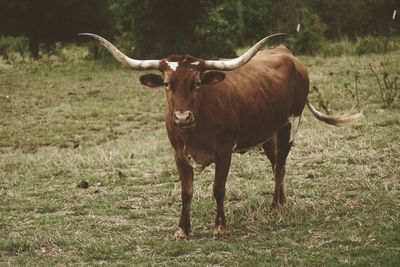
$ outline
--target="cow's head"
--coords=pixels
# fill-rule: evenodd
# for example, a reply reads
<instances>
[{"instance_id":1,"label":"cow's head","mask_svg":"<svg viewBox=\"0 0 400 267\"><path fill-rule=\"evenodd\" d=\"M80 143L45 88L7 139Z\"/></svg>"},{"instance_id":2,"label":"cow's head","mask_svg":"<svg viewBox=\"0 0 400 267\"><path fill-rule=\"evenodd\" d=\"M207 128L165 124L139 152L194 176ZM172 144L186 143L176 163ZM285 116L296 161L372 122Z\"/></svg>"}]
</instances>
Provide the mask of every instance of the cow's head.
<instances>
[{"instance_id":1,"label":"cow's head","mask_svg":"<svg viewBox=\"0 0 400 267\"><path fill-rule=\"evenodd\" d=\"M173 124L183 129L192 128L196 126L196 118L198 118L202 101L202 93L204 86L216 84L224 80L226 73L219 71L206 71L205 61L191 56L172 56L162 60L161 59L159 69L162 74L145 74L140 77L140 82L144 85L151 87L165 87L167 102L167 111Z\"/></svg>"},{"instance_id":2,"label":"cow's head","mask_svg":"<svg viewBox=\"0 0 400 267\"><path fill-rule=\"evenodd\" d=\"M79 34L90 36L96 39L121 63L126 67L137 70L145 70L154 69L159 70L162 74L145 74L140 77L140 82L144 85L151 87L165 87L169 114L172 122L178 127L183 129L195 127L202 100L202 89L204 86L216 84L224 80L225 76L224 71L234 70L246 64L272 37L284 35L285 34L274 34L263 39L256 44L240 57L229 60L204 60L195 58L191 56L171 56L165 59L159 60L137 60L127 57L108 41L98 35L87 33Z\"/></svg>"}]
</instances>

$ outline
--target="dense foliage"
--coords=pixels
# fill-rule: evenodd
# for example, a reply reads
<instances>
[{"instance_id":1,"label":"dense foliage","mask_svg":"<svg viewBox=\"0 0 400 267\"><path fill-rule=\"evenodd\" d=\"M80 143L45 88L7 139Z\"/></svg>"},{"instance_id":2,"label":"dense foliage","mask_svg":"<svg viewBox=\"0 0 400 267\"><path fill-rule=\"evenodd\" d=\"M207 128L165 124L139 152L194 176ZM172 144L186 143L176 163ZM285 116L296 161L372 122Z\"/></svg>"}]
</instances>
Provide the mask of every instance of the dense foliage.
<instances>
[{"instance_id":1,"label":"dense foliage","mask_svg":"<svg viewBox=\"0 0 400 267\"><path fill-rule=\"evenodd\" d=\"M339 40L346 38L354 40L361 36L389 36L400 33L400 25L399 18L393 19L393 10L400 10L399 0L355 0L351 1L341 0L334 1L326 0L282 0L278 1L266 0L193 0L189 1L175 0L34 0L0 0L0 35L23 35L28 38L30 50L33 56L37 57L40 42L48 47L58 41L76 41L78 32L88 31L95 32L112 39L126 53L139 58L162 57L172 54L182 54L187 53L202 57L232 57L236 48L248 45L269 34L279 32L287 32L292 35L286 42L295 53L311 54L318 52L326 39Z\"/></svg>"},{"instance_id":2,"label":"dense foliage","mask_svg":"<svg viewBox=\"0 0 400 267\"><path fill-rule=\"evenodd\" d=\"M10 35L14 36L23 35L27 37L29 41L29 48L33 57L37 58L39 54L39 45L44 44L45 48L49 49L58 41L69 41L76 40L76 34L81 31L86 31L107 32L112 26L107 17L108 9L106 5L106 0L86 0L82 1L78 0L20 0L16 1L12 0L0 0L0 35Z\"/></svg>"},{"instance_id":3,"label":"dense foliage","mask_svg":"<svg viewBox=\"0 0 400 267\"><path fill-rule=\"evenodd\" d=\"M218 54L225 56L229 56L233 55L233 47L228 40L233 33L225 19L219 12L223 10L218 2L223 3L223 1L207 1L195 0L191 1L171 0L152 0L148 1L136 0L109 0L110 5L110 9L113 13L120 35L117 39L126 52L133 54L138 57L163 57L173 54L179 54L190 53L194 55L200 56L206 51L210 50Z\"/></svg>"}]
</instances>

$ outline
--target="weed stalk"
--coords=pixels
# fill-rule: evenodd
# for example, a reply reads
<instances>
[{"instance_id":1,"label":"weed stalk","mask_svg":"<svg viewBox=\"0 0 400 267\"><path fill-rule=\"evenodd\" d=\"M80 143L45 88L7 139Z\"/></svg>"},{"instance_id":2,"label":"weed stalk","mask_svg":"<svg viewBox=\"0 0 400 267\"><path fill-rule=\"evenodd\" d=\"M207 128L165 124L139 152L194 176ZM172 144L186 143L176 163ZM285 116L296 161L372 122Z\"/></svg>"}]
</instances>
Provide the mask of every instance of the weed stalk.
<instances>
[{"instance_id":1,"label":"weed stalk","mask_svg":"<svg viewBox=\"0 0 400 267\"><path fill-rule=\"evenodd\" d=\"M389 73L384 71L383 76L383 81L384 85L383 87L381 83L378 75L373 68L371 63L370 62L369 67L369 68L376 78L380 91L381 98L384 105L384 107L388 107L393 103L399 92L397 84L398 77L397 75L394 77L392 83L389 79Z\"/></svg>"}]
</instances>

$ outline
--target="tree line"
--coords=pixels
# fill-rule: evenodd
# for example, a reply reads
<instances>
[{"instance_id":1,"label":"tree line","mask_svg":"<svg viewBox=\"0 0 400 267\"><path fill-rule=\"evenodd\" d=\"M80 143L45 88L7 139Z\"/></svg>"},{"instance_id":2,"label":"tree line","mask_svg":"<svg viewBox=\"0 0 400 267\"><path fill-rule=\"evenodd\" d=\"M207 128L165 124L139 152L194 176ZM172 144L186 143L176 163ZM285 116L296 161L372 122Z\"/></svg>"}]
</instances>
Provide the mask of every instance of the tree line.
<instances>
[{"instance_id":1,"label":"tree line","mask_svg":"<svg viewBox=\"0 0 400 267\"><path fill-rule=\"evenodd\" d=\"M395 0L268 0L94 0L0 0L0 36L26 36L29 41L29 49L33 57L39 57L39 47L50 49L57 42L79 42L78 32L91 32L100 34L112 40L127 54L139 58L159 58L174 54L190 54L201 57L232 57L237 48L251 44L265 36L273 33L286 32L290 34L289 43L296 45L298 52L311 53L326 40L339 40L346 37L354 41L357 37L366 35L383 36L400 34L400 21L393 15L394 10L400 11L400 2Z\"/></svg>"}]
</instances>

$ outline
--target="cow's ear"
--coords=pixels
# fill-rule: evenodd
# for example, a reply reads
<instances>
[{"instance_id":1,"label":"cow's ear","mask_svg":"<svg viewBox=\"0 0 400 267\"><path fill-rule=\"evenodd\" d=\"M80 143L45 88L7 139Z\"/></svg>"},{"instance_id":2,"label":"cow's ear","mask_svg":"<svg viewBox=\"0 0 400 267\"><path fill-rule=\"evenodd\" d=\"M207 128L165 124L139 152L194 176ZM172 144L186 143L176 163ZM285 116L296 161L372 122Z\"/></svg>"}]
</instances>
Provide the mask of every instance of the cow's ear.
<instances>
[{"instance_id":1,"label":"cow's ear","mask_svg":"<svg viewBox=\"0 0 400 267\"><path fill-rule=\"evenodd\" d=\"M145 75L141 75L139 79L141 83L142 84L146 86L151 87L153 88L162 86L164 82L162 77L160 76L162 75L152 74L143 74Z\"/></svg>"},{"instance_id":2,"label":"cow's ear","mask_svg":"<svg viewBox=\"0 0 400 267\"><path fill-rule=\"evenodd\" d=\"M209 85L213 85L218 83L224 80L226 75L225 74L224 72L218 71L206 71L208 72L204 72L201 76L201 80L203 84Z\"/></svg>"}]
</instances>

